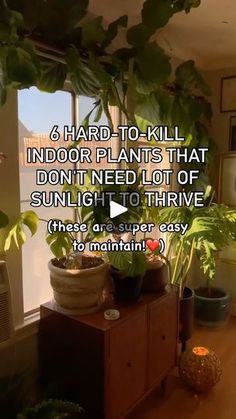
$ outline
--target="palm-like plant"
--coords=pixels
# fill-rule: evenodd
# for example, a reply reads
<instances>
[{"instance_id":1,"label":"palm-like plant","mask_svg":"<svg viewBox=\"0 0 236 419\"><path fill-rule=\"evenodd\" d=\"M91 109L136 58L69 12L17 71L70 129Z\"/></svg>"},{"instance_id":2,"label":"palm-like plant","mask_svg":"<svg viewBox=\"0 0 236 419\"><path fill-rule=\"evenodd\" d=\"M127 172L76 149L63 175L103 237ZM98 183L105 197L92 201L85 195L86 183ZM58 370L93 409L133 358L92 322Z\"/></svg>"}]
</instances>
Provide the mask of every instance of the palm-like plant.
<instances>
[{"instance_id":1,"label":"palm-like plant","mask_svg":"<svg viewBox=\"0 0 236 419\"><path fill-rule=\"evenodd\" d=\"M174 255L171 271L171 283L179 285L181 289L181 294L187 281L194 255L199 259L201 268L208 279L208 287L210 280L214 279L216 271L216 263L215 259L217 252L229 245L236 240L236 208L230 208L223 204L213 203L214 194L210 185L205 192L205 206L201 208L191 207L173 207L160 209L158 216L158 223L181 223L188 224L188 229L184 235L174 233L170 234L168 242L167 259Z\"/></svg>"}]
</instances>

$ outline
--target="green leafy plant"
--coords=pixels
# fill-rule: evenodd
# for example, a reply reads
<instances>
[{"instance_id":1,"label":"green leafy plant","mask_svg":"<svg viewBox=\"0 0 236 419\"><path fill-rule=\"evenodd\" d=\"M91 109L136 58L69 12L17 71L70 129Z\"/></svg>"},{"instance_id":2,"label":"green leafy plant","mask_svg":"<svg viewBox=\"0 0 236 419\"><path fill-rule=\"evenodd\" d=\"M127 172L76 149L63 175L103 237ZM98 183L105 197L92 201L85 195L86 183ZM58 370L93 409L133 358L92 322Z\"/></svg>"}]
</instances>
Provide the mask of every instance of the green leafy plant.
<instances>
[{"instance_id":1,"label":"green leafy plant","mask_svg":"<svg viewBox=\"0 0 236 419\"><path fill-rule=\"evenodd\" d=\"M129 124L137 125L140 130L145 131L148 125L164 124L172 127L176 125L180 126L180 134L186 137L185 145L189 147L207 146L211 148L212 143L207 130L211 117L211 107L206 97L211 92L191 60L181 64L173 71L170 58L156 40L159 29L166 25L175 14L184 11L188 14L191 9L200 5L200 0L145 0L140 11L140 23L129 27L128 16L122 16L105 28L102 17L93 18L88 15L89 0L36 0L33 6L28 0L0 0L0 105L5 103L8 90L13 88L20 89L35 86L44 91L53 92L62 88L66 79L70 80L73 89L76 94L89 96L94 98L93 112L89 112L83 122L86 127L90 122L93 114L98 122L104 110L111 128L113 127L109 106L117 106ZM25 242L25 225L34 235L38 222L36 214L29 212L22 215L13 226L7 239L6 250L13 239L18 246ZM67 255L71 248L71 233L56 233L47 237L48 244L57 258ZM81 208L78 212L79 221L92 225L94 218L99 219L99 212L94 209ZM128 45L115 50L114 41L120 29L125 32ZM208 184L208 163L201 165L201 188ZM46 43L47 50L53 52L55 60L50 60L37 51ZM90 229L84 240L89 241L93 237ZM73 185L74 192L78 185ZM120 254L120 265L123 258ZM199 184L191 187L199 187Z\"/></svg>"},{"instance_id":2,"label":"green leafy plant","mask_svg":"<svg viewBox=\"0 0 236 419\"><path fill-rule=\"evenodd\" d=\"M144 132L147 125L167 124L171 127L178 124L182 134L186 136L188 147L204 145L212 147L212 142L206 129L211 117L211 107L206 98L210 91L191 59L177 67L174 77L170 58L156 41L158 32L175 14L184 11L188 14L191 9L200 5L200 0L145 0L140 11L140 23L130 27L127 15L120 16L105 29L102 17L91 18L88 14L89 0L46 0L37 0L32 8L30 1L0 0L0 103L4 105L7 95L7 91L12 88L20 89L35 86L44 91L53 92L62 88L65 80L69 79L76 94L94 97L95 119L99 120L103 109L112 127L112 121L109 106L117 106L129 124L137 125ZM48 50L54 52L56 62L37 54L37 46L39 42L47 45ZM125 32L128 45L115 50L114 41L120 29ZM90 112L83 122L87 124L94 114ZM207 175L207 163L202 169L205 176Z\"/></svg>"},{"instance_id":3,"label":"green leafy plant","mask_svg":"<svg viewBox=\"0 0 236 419\"><path fill-rule=\"evenodd\" d=\"M143 206L135 209L130 207L126 214L118 216L115 220L110 220L109 215L110 211L109 206L109 201L104 205L96 206L95 204L89 207L84 206L76 208L76 218L80 225L86 223L88 231L81 234L80 240L86 244L93 240L98 241L106 237L110 233L106 231L102 232L94 232L93 227L95 223L104 223L108 222L113 224L114 233L116 233L116 229L119 223L126 222L138 222L141 216L143 210ZM5 242L5 251L8 251L13 243L15 244L18 249L24 244L27 238L27 228L32 236L37 232L40 221L46 223L49 221L40 219L34 211L26 211L12 224ZM64 258L71 265L72 242L77 238L75 233L57 231L51 234L47 232L46 237L46 241L50 248L53 254L58 260ZM145 268L144 257L142 253L117 252L115 258L111 251L107 256L109 260L116 268L122 270L125 266L125 272L134 277L137 271L142 272ZM85 185L64 185L63 190L71 192L72 196L75 200L78 192L95 191L100 193L110 190L106 185L91 186L89 177L87 175ZM131 192L136 189L137 185L131 188L121 185L112 186L112 191L116 193L115 201L119 202L120 197L118 192ZM81 263L81 259L74 254L76 264L75 269L80 267L77 265ZM73 223L73 220L67 219L63 224Z\"/></svg>"},{"instance_id":4,"label":"green leafy plant","mask_svg":"<svg viewBox=\"0 0 236 419\"><path fill-rule=\"evenodd\" d=\"M174 256L171 273L171 280L172 284L178 284L183 289L188 279L188 276L191 268L194 255L198 258L201 267L204 273L209 280L214 279L216 271L216 263L215 258L218 251L236 241L236 209L230 208L223 204L218 204L213 202L214 195L209 185L205 194L205 206L200 208L192 207L179 207L163 208L158 211L158 223L181 223L188 224L188 229L184 235L173 233L169 235L169 245L167 255L169 259Z\"/></svg>"},{"instance_id":5,"label":"green leafy plant","mask_svg":"<svg viewBox=\"0 0 236 419\"><path fill-rule=\"evenodd\" d=\"M2 211L0 209L0 228L4 228L8 225L9 221L9 219L7 215Z\"/></svg>"},{"instance_id":6,"label":"green leafy plant","mask_svg":"<svg viewBox=\"0 0 236 419\"><path fill-rule=\"evenodd\" d=\"M71 419L75 419L79 418L83 416L84 410L77 404L71 402L58 400L45 400L40 403L34 407L25 409L22 413L18 414L17 419L64 419L66 418Z\"/></svg>"}]
</instances>

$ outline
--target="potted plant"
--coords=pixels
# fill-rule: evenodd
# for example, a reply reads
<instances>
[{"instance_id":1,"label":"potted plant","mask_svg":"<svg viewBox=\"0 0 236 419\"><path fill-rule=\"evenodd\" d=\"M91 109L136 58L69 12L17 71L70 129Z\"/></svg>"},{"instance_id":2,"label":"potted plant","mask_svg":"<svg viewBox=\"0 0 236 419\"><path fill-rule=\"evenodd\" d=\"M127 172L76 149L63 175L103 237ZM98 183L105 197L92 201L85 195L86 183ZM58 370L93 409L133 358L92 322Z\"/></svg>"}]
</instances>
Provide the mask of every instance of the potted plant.
<instances>
[{"instance_id":1,"label":"potted plant","mask_svg":"<svg viewBox=\"0 0 236 419\"><path fill-rule=\"evenodd\" d=\"M77 404L68 401L56 400L49 400L45 400L33 407L24 409L22 412L17 415L17 419L51 419L56 418L60 419L61 418L76 419L82 417L85 411Z\"/></svg>"},{"instance_id":2,"label":"potted plant","mask_svg":"<svg viewBox=\"0 0 236 419\"><path fill-rule=\"evenodd\" d=\"M110 234L106 230L101 232L94 232L93 225L108 222L113 223L113 230L115 234L118 225L122 222L131 222L138 221L143 208L133 210L132 206L126 213L116 217L115 221L109 218L110 208L109 201L104 206L100 205L95 205L88 207L84 206L76 208L76 218L79 226L85 225L85 231L80 231L80 242L85 245L85 250L80 252L73 252L73 242L76 238L76 234L68 231L56 231L52 233L47 233L46 240L54 257L48 262L48 266L50 274L50 280L56 303L64 310L71 313L82 314L93 312L99 309L102 300L102 296L104 288L108 279L109 263L115 268L126 273L128 277L132 277L132 284L137 278L139 290L146 264L141 262L145 259L144 255L140 254L125 252L116 252L116 257L112 256L112 252L106 253L99 252L99 254L91 253L88 248L89 241L98 241L105 238ZM12 225L5 242L5 251L8 251L13 242L19 248L26 240L25 226L29 229L32 235L36 234L39 222L49 223L48 221L40 219L34 211L26 211L20 215L19 219ZM74 195L79 191L84 192L89 190L93 192L107 190L107 185L91 186L90 177L86 176L84 185L75 184L71 185L65 184L62 190L69 191ZM132 191L132 187L126 188L122 186L117 185L113 187L117 194L115 200L119 201L119 192L122 188L123 191ZM72 220L66 219L63 225L74 224ZM127 296L130 293L127 287Z\"/></svg>"},{"instance_id":3,"label":"potted plant","mask_svg":"<svg viewBox=\"0 0 236 419\"><path fill-rule=\"evenodd\" d=\"M108 263L100 256L72 251L72 245L75 235L69 232L61 232L57 231L52 234L47 233L46 240L54 256L54 258L49 261L48 265L50 273L50 280L56 303L68 312L81 314L96 311L99 307L100 301L105 283L107 278L108 268ZM13 225L10 230L5 243L5 251L8 251L13 241L18 248L25 242L26 238L25 227L29 229L32 235L36 233L40 219L34 211L26 211L20 215L19 219ZM83 224L85 215L87 217L87 222L91 223L94 216L93 210L88 215L84 207L77 210L80 224ZM88 231L84 237L80 239L86 243L94 237ZM69 223L73 224L73 220L64 220L65 225ZM40 221L47 222L45 219Z\"/></svg>"},{"instance_id":4,"label":"potted plant","mask_svg":"<svg viewBox=\"0 0 236 419\"><path fill-rule=\"evenodd\" d=\"M145 273L147 267L147 263L145 255L143 252L109 252L108 257L111 266L110 270L113 281L115 292L115 296L118 301L125 302L136 301L139 297L141 293L143 281L143 277Z\"/></svg>"},{"instance_id":5,"label":"potted plant","mask_svg":"<svg viewBox=\"0 0 236 419\"><path fill-rule=\"evenodd\" d=\"M199 6L199 0L175 0L167 2L160 7L159 1L147 0L143 2L140 22L133 26L128 26L128 16L123 15L105 29L103 25L102 17L93 18L86 16L88 11L88 1L80 2L72 0L68 4L59 2L52 3L39 0L32 13L32 7L13 0L0 0L0 8L3 18L3 42L1 48L3 52L0 57L0 71L2 76L0 86L0 104L4 105L9 88L25 88L36 86L43 91L54 92L64 87L65 80L70 80L72 88L76 94L94 97L95 106L82 123L87 126L95 112L95 121L98 122L104 110L112 130L113 125L109 106L117 106L128 124L133 124L144 132L148 126L155 126L157 122L171 126L180 126L180 134L187 137L187 145L191 146L193 141L196 148L203 140L205 146L210 145L210 140L202 118L211 119L211 108L205 97L210 94L208 87L197 70L192 60L182 63L176 68L174 78L170 58L153 38L157 31L167 24L174 14L184 11L189 14L191 8ZM70 234L66 234L59 239L55 236L47 239L56 257L67 256L70 250L68 244L71 239ZM26 215L10 236L21 244L26 239L21 228L24 224L33 230L27 219L33 217L32 212ZM121 26L126 32L126 44L124 48L109 48ZM55 60L47 59L48 54L37 54L36 49L46 42L47 51L54 52ZM66 269L54 266L59 269Z\"/></svg>"},{"instance_id":6,"label":"potted plant","mask_svg":"<svg viewBox=\"0 0 236 419\"><path fill-rule=\"evenodd\" d=\"M142 289L146 292L158 292L164 289L168 283L169 279L168 264L163 256L161 256L158 250L153 252L147 250L145 254L147 261L147 266L145 274L143 280L143 285Z\"/></svg>"},{"instance_id":7,"label":"potted plant","mask_svg":"<svg viewBox=\"0 0 236 419\"><path fill-rule=\"evenodd\" d=\"M168 258L173 258L171 269L171 283L179 285L181 299L180 312L180 323L182 323L181 337L184 342L191 336L193 321L193 304L194 292L186 286L188 279L194 256L200 261L200 265L204 273L208 279L208 286L214 278L216 271L216 264L215 259L217 252L232 242L236 240L236 210L228 207L222 204L213 203L214 194L210 185L205 192L205 206L200 208L193 207L167 208L160 209L158 216L159 223L177 223L188 224L188 228L184 235L173 233L169 235L169 245L167 253ZM205 292L210 300L214 295L214 291L207 287ZM225 311L227 310L227 304L225 304L225 295L221 295L224 301ZM196 294L201 295L202 290L196 290Z\"/></svg>"}]
</instances>

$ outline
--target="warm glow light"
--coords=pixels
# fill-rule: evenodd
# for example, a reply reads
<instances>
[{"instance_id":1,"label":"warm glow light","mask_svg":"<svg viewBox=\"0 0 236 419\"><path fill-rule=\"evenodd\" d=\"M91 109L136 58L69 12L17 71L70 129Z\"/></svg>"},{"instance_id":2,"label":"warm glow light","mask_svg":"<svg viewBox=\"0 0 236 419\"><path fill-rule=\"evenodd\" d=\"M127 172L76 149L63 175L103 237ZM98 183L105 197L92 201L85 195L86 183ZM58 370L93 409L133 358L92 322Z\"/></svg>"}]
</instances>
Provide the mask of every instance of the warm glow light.
<instances>
[{"instance_id":1,"label":"warm glow light","mask_svg":"<svg viewBox=\"0 0 236 419\"><path fill-rule=\"evenodd\" d=\"M193 353L199 356L205 356L209 354L209 350L207 348L199 346L200 347L194 347L192 350Z\"/></svg>"}]
</instances>

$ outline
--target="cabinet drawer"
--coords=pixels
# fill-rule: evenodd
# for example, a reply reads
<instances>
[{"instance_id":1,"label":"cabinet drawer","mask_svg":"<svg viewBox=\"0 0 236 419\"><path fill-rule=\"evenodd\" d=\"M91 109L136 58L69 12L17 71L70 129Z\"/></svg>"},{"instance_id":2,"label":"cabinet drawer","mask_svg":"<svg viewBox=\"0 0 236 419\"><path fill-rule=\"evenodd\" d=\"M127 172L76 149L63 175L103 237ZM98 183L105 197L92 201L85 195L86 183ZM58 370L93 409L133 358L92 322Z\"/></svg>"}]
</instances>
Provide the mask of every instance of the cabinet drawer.
<instances>
[{"instance_id":1,"label":"cabinet drawer","mask_svg":"<svg viewBox=\"0 0 236 419\"><path fill-rule=\"evenodd\" d=\"M178 323L178 302L177 293L172 292L165 297L149 306L149 351L148 382L150 388L158 381L158 379L167 373L169 369L175 365Z\"/></svg>"},{"instance_id":2,"label":"cabinet drawer","mask_svg":"<svg viewBox=\"0 0 236 419\"><path fill-rule=\"evenodd\" d=\"M135 315L118 326L111 329L110 334L110 350L109 387L108 402L110 406L111 419L123 418L125 413L143 394L145 390L146 378L147 346L147 309L145 308Z\"/></svg>"}]
</instances>

